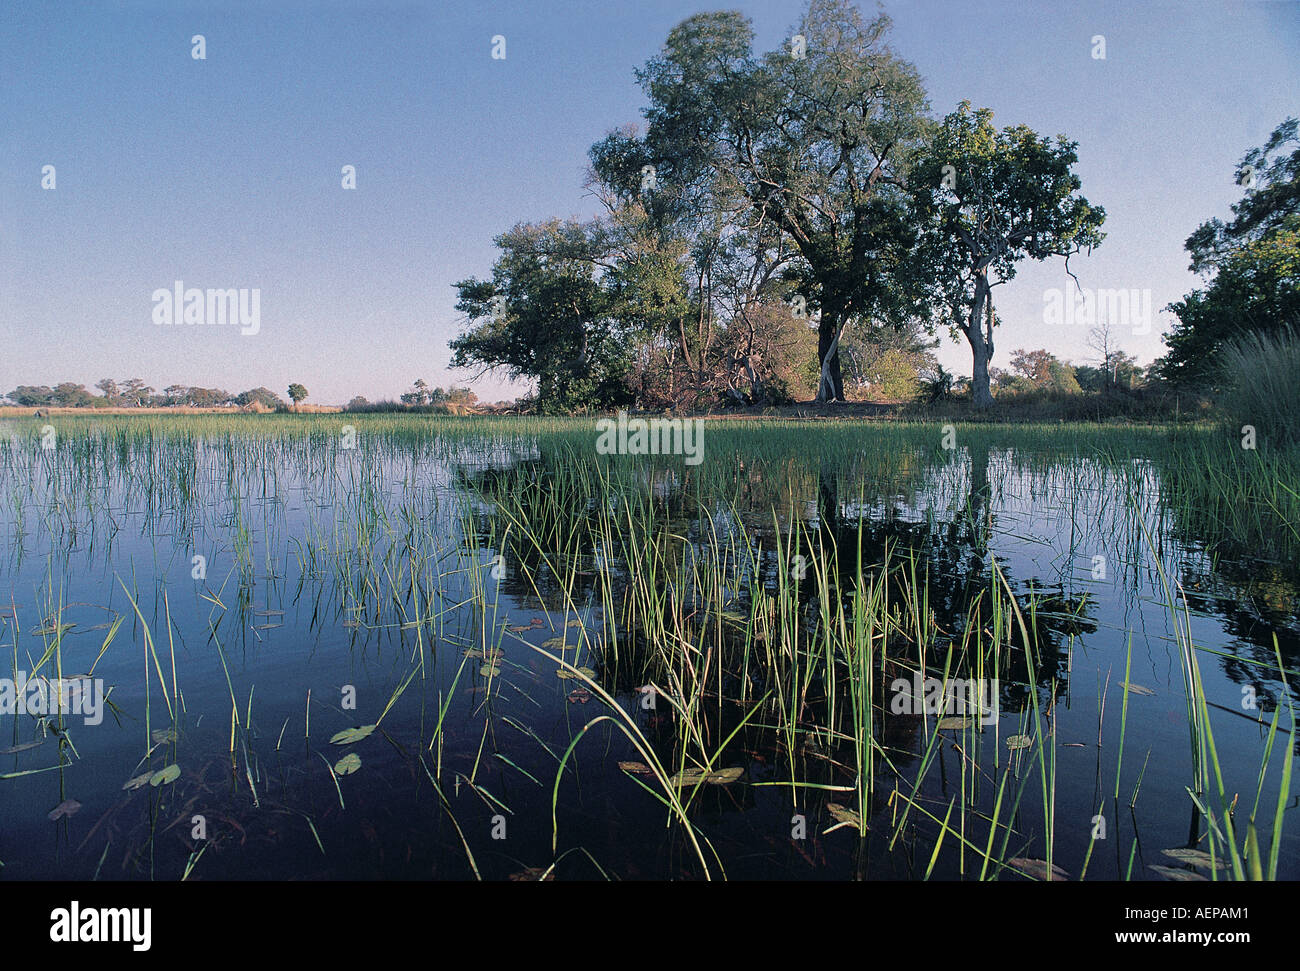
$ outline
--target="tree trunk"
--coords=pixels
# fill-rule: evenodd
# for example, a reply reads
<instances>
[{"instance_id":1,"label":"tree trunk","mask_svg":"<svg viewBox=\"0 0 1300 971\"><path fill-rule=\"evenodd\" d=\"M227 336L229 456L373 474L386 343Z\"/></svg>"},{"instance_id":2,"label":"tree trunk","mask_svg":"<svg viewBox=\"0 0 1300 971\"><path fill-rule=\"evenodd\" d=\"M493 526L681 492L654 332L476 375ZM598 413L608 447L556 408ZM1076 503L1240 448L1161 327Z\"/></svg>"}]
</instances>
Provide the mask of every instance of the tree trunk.
<instances>
[{"instance_id":1,"label":"tree trunk","mask_svg":"<svg viewBox=\"0 0 1300 971\"><path fill-rule=\"evenodd\" d=\"M819 324L818 341L818 360L821 365L822 373L815 400L819 402L834 400L844 400L842 373L838 349L838 341L840 322L836 316L824 312Z\"/></svg>"},{"instance_id":2,"label":"tree trunk","mask_svg":"<svg viewBox=\"0 0 1300 971\"><path fill-rule=\"evenodd\" d=\"M972 348L972 399L976 408L985 409L992 405L988 367L993 351L992 331L993 323L990 315L985 330L984 309L990 294L986 276L978 275L976 284L975 297L967 323L963 330Z\"/></svg>"}]
</instances>

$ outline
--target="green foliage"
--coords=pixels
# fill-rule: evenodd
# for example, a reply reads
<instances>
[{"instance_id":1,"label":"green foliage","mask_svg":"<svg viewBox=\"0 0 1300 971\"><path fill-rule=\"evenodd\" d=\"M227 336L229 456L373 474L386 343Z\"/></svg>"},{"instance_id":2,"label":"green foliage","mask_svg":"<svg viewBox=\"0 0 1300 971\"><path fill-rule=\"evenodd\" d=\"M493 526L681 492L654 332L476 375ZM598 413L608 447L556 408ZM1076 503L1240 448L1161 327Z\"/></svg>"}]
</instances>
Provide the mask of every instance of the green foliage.
<instances>
[{"instance_id":1,"label":"green foliage","mask_svg":"<svg viewBox=\"0 0 1300 971\"><path fill-rule=\"evenodd\" d=\"M1229 342L1250 333L1267 334L1300 320L1300 137L1297 119L1288 118L1274 130L1264 146L1248 151L1237 168L1236 181L1246 192L1232 207L1234 218L1227 224L1216 218L1207 221L1188 237L1185 246L1191 257L1190 269L1209 279L1208 285L1168 306L1178 319L1164 340L1170 351L1160 362L1160 375L1172 383L1183 386L1216 381L1224 372L1218 365L1219 351Z\"/></svg>"},{"instance_id":2,"label":"green foliage","mask_svg":"<svg viewBox=\"0 0 1300 971\"><path fill-rule=\"evenodd\" d=\"M186 389L185 404L198 408L205 408L216 407L227 403L232 400L230 393L222 389L193 387Z\"/></svg>"},{"instance_id":3,"label":"green foliage","mask_svg":"<svg viewBox=\"0 0 1300 971\"><path fill-rule=\"evenodd\" d=\"M24 386L20 385L5 396L16 405L23 407L42 407L52 405L54 400L54 390L47 386Z\"/></svg>"},{"instance_id":4,"label":"green foliage","mask_svg":"<svg viewBox=\"0 0 1300 971\"><path fill-rule=\"evenodd\" d=\"M871 399L893 401L908 400L920 394L922 372L932 373L938 362L933 353L934 342L926 339L924 325L918 320L912 320L897 328L888 326L871 329L863 326L854 326L847 330L841 343L846 376L859 386Z\"/></svg>"},{"instance_id":5,"label":"green foliage","mask_svg":"<svg viewBox=\"0 0 1300 971\"><path fill-rule=\"evenodd\" d=\"M1060 360L1045 350L1026 351L1022 349L1014 352L1011 359L1012 368L1020 382L1005 382L1006 390L1040 390L1076 395L1081 389L1072 366Z\"/></svg>"},{"instance_id":6,"label":"green foliage","mask_svg":"<svg viewBox=\"0 0 1300 971\"><path fill-rule=\"evenodd\" d=\"M1056 256L1065 258L1101 243L1105 212L1077 194L1082 182L1072 169L1077 162L1076 144L1061 137L1045 138L1023 125L997 129L990 108L974 110L966 100L942 122L911 178L925 222L922 254L935 285L935 299L940 318L950 326L955 339L963 334L973 349L973 393L977 406L990 404L988 362L993 357L995 316L985 312L991 288L1014 278L1017 264L1027 258L1040 261Z\"/></svg>"},{"instance_id":7,"label":"green foliage","mask_svg":"<svg viewBox=\"0 0 1300 971\"><path fill-rule=\"evenodd\" d=\"M234 399L234 403L242 407L247 407L255 402L260 405L273 410L283 409L287 406L280 397L270 390L264 387L258 387L238 394ZM296 385L292 387L302 387Z\"/></svg>"},{"instance_id":8,"label":"green foliage","mask_svg":"<svg viewBox=\"0 0 1300 971\"><path fill-rule=\"evenodd\" d=\"M83 385L70 382L58 384L53 390L52 403L61 407L85 407L90 405L95 397Z\"/></svg>"},{"instance_id":9,"label":"green foliage","mask_svg":"<svg viewBox=\"0 0 1300 971\"><path fill-rule=\"evenodd\" d=\"M453 367L503 368L511 376L537 379L536 409L546 415L609 407L626 402L628 394L621 380L629 363L623 323L615 311L610 282L601 271L610 265L609 245L600 224L553 220L539 225L520 225L495 240L501 251L489 282L471 278L457 283L457 309L467 316L472 325L451 342Z\"/></svg>"},{"instance_id":10,"label":"green foliage","mask_svg":"<svg viewBox=\"0 0 1300 971\"><path fill-rule=\"evenodd\" d=\"M295 406L308 397L308 391L302 384L296 383L292 383L288 388L288 394Z\"/></svg>"},{"instance_id":11,"label":"green foliage","mask_svg":"<svg viewBox=\"0 0 1300 971\"><path fill-rule=\"evenodd\" d=\"M1243 244L1238 250L1223 259L1214 280L1204 290L1195 290L1168 307L1179 318L1164 339L1170 351L1161 361L1161 375L1174 384L1187 385L1208 381L1213 383L1220 372L1217 361L1220 349L1229 341L1250 333L1265 334L1279 330L1289 322L1300 320L1300 230L1282 230L1268 238Z\"/></svg>"},{"instance_id":12,"label":"green foliage","mask_svg":"<svg viewBox=\"0 0 1300 971\"><path fill-rule=\"evenodd\" d=\"M949 372L940 364L936 363L920 375L921 379L918 401L927 404L935 404L946 400L953 395L955 376Z\"/></svg>"},{"instance_id":13,"label":"green foliage","mask_svg":"<svg viewBox=\"0 0 1300 971\"><path fill-rule=\"evenodd\" d=\"M694 238L707 241L721 236L721 224L746 234L752 281L773 282L778 272L802 298L818 329L818 361L826 361L827 374L818 396L843 397L835 337L849 320L896 321L915 314L922 286L908 257L914 234L908 199L898 185L926 130L924 90L914 67L896 57L884 41L891 22L883 14L868 22L846 0L813 0L798 28L807 40L807 57L795 58L784 47L757 58L751 50L753 31L747 19L735 12L696 15L672 30L662 52L637 75L651 103L646 110L648 128L643 141L620 136L599 145L593 161L608 181L625 184L651 164L662 187L646 205L694 223Z\"/></svg>"}]
</instances>

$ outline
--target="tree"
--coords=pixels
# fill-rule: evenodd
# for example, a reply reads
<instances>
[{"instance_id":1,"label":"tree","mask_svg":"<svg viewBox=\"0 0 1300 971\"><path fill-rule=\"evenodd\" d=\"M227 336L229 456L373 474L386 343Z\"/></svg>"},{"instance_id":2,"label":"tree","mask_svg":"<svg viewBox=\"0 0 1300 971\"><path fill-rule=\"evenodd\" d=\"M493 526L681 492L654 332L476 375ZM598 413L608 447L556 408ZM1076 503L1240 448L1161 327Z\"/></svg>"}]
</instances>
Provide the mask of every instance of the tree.
<instances>
[{"instance_id":1,"label":"tree","mask_svg":"<svg viewBox=\"0 0 1300 971\"><path fill-rule=\"evenodd\" d=\"M120 399L120 393L116 381L110 378L105 378L97 382L95 387L100 390L107 403L111 405L117 404Z\"/></svg>"},{"instance_id":2,"label":"tree","mask_svg":"<svg viewBox=\"0 0 1300 971\"><path fill-rule=\"evenodd\" d=\"M302 384L296 383L292 383L288 388L288 394L294 405L295 406L308 397L308 391Z\"/></svg>"},{"instance_id":3,"label":"tree","mask_svg":"<svg viewBox=\"0 0 1300 971\"><path fill-rule=\"evenodd\" d=\"M621 319L616 314L606 272L613 267L602 227L597 223L552 220L538 225L519 225L495 240L501 252L493 268L492 280L468 279L455 284L459 294L456 307L469 318L470 326L450 342L453 368L477 366L483 370L505 369L511 377L529 377L537 380L537 410L546 414L615 406L629 399L622 379L630 360Z\"/></svg>"},{"instance_id":4,"label":"tree","mask_svg":"<svg viewBox=\"0 0 1300 971\"><path fill-rule=\"evenodd\" d=\"M1146 383L1146 369L1139 365L1136 358L1122 351L1117 351L1112 354L1110 367L1097 367L1084 364L1074 365L1075 376L1081 389L1088 392L1100 392L1115 388L1132 388Z\"/></svg>"},{"instance_id":5,"label":"tree","mask_svg":"<svg viewBox=\"0 0 1300 971\"><path fill-rule=\"evenodd\" d=\"M1190 386L1217 381L1219 353L1226 343L1241 336L1274 332L1300 319L1300 136L1297 119L1288 118L1275 129L1265 144L1246 153L1238 167L1236 181L1246 192L1232 207L1234 218L1226 223L1213 217L1189 236L1184 246L1191 257L1190 269L1208 282L1167 307L1178 319L1164 339L1169 351L1158 363L1159 376L1177 385Z\"/></svg>"},{"instance_id":6,"label":"tree","mask_svg":"<svg viewBox=\"0 0 1300 971\"><path fill-rule=\"evenodd\" d=\"M1014 278L1017 263L1027 257L1039 260L1062 256L1069 271L1069 256L1100 244L1105 211L1076 194L1082 183L1072 169L1077 160L1076 144L1058 136L1054 141L1039 136L1025 125L996 129L990 108L975 110L965 101L941 123L923 160L915 168L911 185L925 219L923 259L934 282L934 297L956 339L964 335L972 351L972 396L977 408L991 405L988 367L994 351L991 289Z\"/></svg>"},{"instance_id":7,"label":"tree","mask_svg":"<svg viewBox=\"0 0 1300 971\"><path fill-rule=\"evenodd\" d=\"M1112 373L1116 369L1118 353L1117 341L1111 321L1107 318L1089 330L1086 340L1087 345L1098 353L1102 371L1108 376L1107 385L1117 384L1117 374Z\"/></svg>"},{"instance_id":8,"label":"tree","mask_svg":"<svg viewBox=\"0 0 1300 971\"><path fill-rule=\"evenodd\" d=\"M1083 367L1075 368L1080 387L1086 390L1103 390L1116 387L1132 387L1135 378L1140 378L1140 370L1136 358L1119 349L1111 320L1107 319L1089 330L1086 340L1087 346L1097 352L1099 382L1088 372L1094 369Z\"/></svg>"},{"instance_id":9,"label":"tree","mask_svg":"<svg viewBox=\"0 0 1300 971\"><path fill-rule=\"evenodd\" d=\"M246 407L255 403L264 407L274 410L285 408L285 402L275 393L266 387L259 387L239 393L234 399L235 404ZM307 397L304 389L303 397Z\"/></svg>"},{"instance_id":10,"label":"tree","mask_svg":"<svg viewBox=\"0 0 1300 971\"><path fill-rule=\"evenodd\" d=\"M1011 365L1014 373L1033 389L1070 393L1078 393L1081 389L1072 367L1045 350L1026 351L1022 349L1014 352L1011 358Z\"/></svg>"},{"instance_id":11,"label":"tree","mask_svg":"<svg viewBox=\"0 0 1300 971\"><path fill-rule=\"evenodd\" d=\"M857 329L848 331L840 346L846 377L875 400L896 400L913 398L917 394L923 373L933 372L937 360L932 352L938 341L927 340L923 323L918 320L899 328L872 333Z\"/></svg>"},{"instance_id":12,"label":"tree","mask_svg":"<svg viewBox=\"0 0 1300 971\"><path fill-rule=\"evenodd\" d=\"M718 201L731 206L730 215L754 228L770 222L798 253L789 273L818 331L818 359L823 366L818 399L841 399L843 386L838 346L842 328L851 321L893 322L908 313L912 267L907 200L897 190L926 129L926 98L915 67L895 57L884 41L891 22L883 13L867 23L848 0L812 0L799 26L807 51L780 50L754 58L750 23L739 13L700 14L673 29L662 51L637 76L650 100L648 130L637 154L686 205Z\"/></svg>"},{"instance_id":13,"label":"tree","mask_svg":"<svg viewBox=\"0 0 1300 971\"><path fill-rule=\"evenodd\" d=\"M24 407L40 407L52 405L54 401L54 390L46 386L20 386L8 393L7 397L17 405Z\"/></svg>"},{"instance_id":14,"label":"tree","mask_svg":"<svg viewBox=\"0 0 1300 971\"><path fill-rule=\"evenodd\" d=\"M435 391L440 394L442 389L431 389L423 379L417 379L414 384L413 389L401 395L401 401L406 404L419 405L427 405L433 402Z\"/></svg>"},{"instance_id":15,"label":"tree","mask_svg":"<svg viewBox=\"0 0 1300 971\"><path fill-rule=\"evenodd\" d=\"M168 406L173 406L181 404L186 400L188 394L189 388L186 386L175 384L164 389L165 404Z\"/></svg>"},{"instance_id":16,"label":"tree","mask_svg":"<svg viewBox=\"0 0 1300 971\"><path fill-rule=\"evenodd\" d=\"M86 389L84 385L71 382L66 382L58 385L53 389L51 400L52 404L63 407L88 407L96 397Z\"/></svg>"},{"instance_id":17,"label":"tree","mask_svg":"<svg viewBox=\"0 0 1300 971\"><path fill-rule=\"evenodd\" d=\"M467 387L452 387L443 392L440 388L435 390L439 393L439 399L453 405L464 407L472 407L478 403L477 395Z\"/></svg>"},{"instance_id":18,"label":"tree","mask_svg":"<svg viewBox=\"0 0 1300 971\"><path fill-rule=\"evenodd\" d=\"M1237 169L1235 182L1247 190L1242 198L1231 206L1235 217L1227 224L1216 218L1206 221L1186 240L1185 247L1192 258L1190 269L1196 273L1202 273L1222 266L1246 244L1263 241L1281 232L1297 230L1300 219L1300 120L1288 117L1272 133L1264 145L1247 151ZM1289 146L1294 146L1289 155L1284 150Z\"/></svg>"},{"instance_id":19,"label":"tree","mask_svg":"<svg viewBox=\"0 0 1300 971\"><path fill-rule=\"evenodd\" d=\"M206 408L216 407L226 403L232 399L229 392L219 389L208 389L196 387L192 387L187 390L185 403L193 407Z\"/></svg>"},{"instance_id":20,"label":"tree","mask_svg":"<svg viewBox=\"0 0 1300 971\"><path fill-rule=\"evenodd\" d=\"M154 393L155 389L146 385L142 379L133 378L123 383L120 389L120 398L123 404L130 407L142 407L147 403L150 396Z\"/></svg>"}]
</instances>

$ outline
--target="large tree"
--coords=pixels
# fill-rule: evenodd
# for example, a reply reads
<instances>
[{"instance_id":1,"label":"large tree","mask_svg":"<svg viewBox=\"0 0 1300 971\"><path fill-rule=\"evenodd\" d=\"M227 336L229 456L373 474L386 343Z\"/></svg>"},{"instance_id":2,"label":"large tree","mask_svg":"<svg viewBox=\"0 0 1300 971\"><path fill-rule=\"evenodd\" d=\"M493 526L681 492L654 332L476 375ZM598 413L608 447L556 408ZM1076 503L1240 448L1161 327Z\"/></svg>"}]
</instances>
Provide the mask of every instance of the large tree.
<instances>
[{"instance_id":1,"label":"large tree","mask_svg":"<svg viewBox=\"0 0 1300 971\"><path fill-rule=\"evenodd\" d=\"M553 220L539 225L520 225L495 240L501 251L490 280L468 279L455 284L459 294L456 308L466 315L471 325L451 342L453 367L478 367L484 370L503 369L512 377L527 377L537 380L537 410L546 414L607 407L625 402L628 394L622 380L627 368L628 354L618 318L614 313L607 275L613 266L604 232L600 224Z\"/></svg>"},{"instance_id":2,"label":"large tree","mask_svg":"<svg viewBox=\"0 0 1300 971\"><path fill-rule=\"evenodd\" d=\"M120 388L120 398L122 402L131 407L145 407L155 390L153 387L147 386L143 380L138 378L133 378L124 382Z\"/></svg>"},{"instance_id":3,"label":"large tree","mask_svg":"<svg viewBox=\"0 0 1300 971\"><path fill-rule=\"evenodd\" d=\"M110 405L114 405L118 403L119 399L119 389L115 380L110 378L103 378L94 386L101 391L106 402Z\"/></svg>"},{"instance_id":4,"label":"large tree","mask_svg":"<svg viewBox=\"0 0 1300 971\"><path fill-rule=\"evenodd\" d=\"M47 406L54 403L55 390L47 386L19 386L7 394L8 399L18 406L29 407Z\"/></svg>"},{"instance_id":5,"label":"large tree","mask_svg":"<svg viewBox=\"0 0 1300 971\"><path fill-rule=\"evenodd\" d=\"M88 391L84 385L72 382L65 382L56 386L53 391L53 404L65 407L87 407L95 400L95 396Z\"/></svg>"},{"instance_id":6,"label":"large tree","mask_svg":"<svg viewBox=\"0 0 1300 971\"><path fill-rule=\"evenodd\" d=\"M1300 321L1300 139L1297 119L1289 118L1276 128L1265 144L1246 153L1238 167L1235 180L1245 190L1242 198L1232 206L1233 218L1226 223L1216 218L1208 220L1189 236L1184 246L1191 257L1190 269L1208 282L1168 307L1178 319L1164 339L1170 351L1158 363L1159 374L1174 383L1189 386L1215 381L1219 352L1226 342L1248 333L1265 333Z\"/></svg>"},{"instance_id":7,"label":"large tree","mask_svg":"<svg viewBox=\"0 0 1300 971\"><path fill-rule=\"evenodd\" d=\"M285 402L274 392L264 386L240 392L234 399L234 403L242 407L246 407L256 402L262 406L274 410L285 407ZM168 388L165 392L170 399L174 397L182 397L185 389L181 389L181 395L173 395L173 388Z\"/></svg>"},{"instance_id":8,"label":"large tree","mask_svg":"<svg viewBox=\"0 0 1300 971\"><path fill-rule=\"evenodd\" d=\"M796 255L772 220L746 206L716 178L685 182L658 178L645 144L630 130L615 132L592 147L589 186L607 210L607 235L615 261L610 277L616 309L637 349L629 381L641 403L654 407L695 406L722 398L741 401L783 400L797 380L791 381L812 335L806 313L797 319L783 300L792 288L781 272Z\"/></svg>"},{"instance_id":9,"label":"large tree","mask_svg":"<svg viewBox=\"0 0 1300 971\"><path fill-rule=\"evenodd\" d=\"M719 200L718 218L751 230L770 222L798 255L790 267L800 305L818 325L818 354L825 375L817 397L835 399L844 397L837 342L845 323L895 321L911 312L908 200L898 189L927 130L925 93L915 67L897 58L884 41L891 22L882 14L867 22L847 0L812 0L789 45L759 58L752 53L752 28L743 16L735 12L703 14L688 19L671 32L662 51L637 74L648 97L647 132L634 156L654 173L655 181L687 205Z\"/></svg>"},{"instance_id":10,"label":"large tree","mask_svg":"<svg viewBox=\"0 0 1300 971\"><path fill-rule=\"evenodd\" d=\"M957 339L964 336L972 350L972 399L978 408L992 405L988 369L994 350L991 290L1015 277L1017 263L1028 257L1039 261L1058 255L1068 263L1070 256L1100 243L1105 212L1077 193L1082 183L1072 169L1077 161L1076 144L1062 137L1044 138L1023 125L997 129L990 108L974 110L964 102L939 125L924 159L914 167L911 187L924 216L924 261L934 284L934 299Z\"/></svg>"}]
</instances>

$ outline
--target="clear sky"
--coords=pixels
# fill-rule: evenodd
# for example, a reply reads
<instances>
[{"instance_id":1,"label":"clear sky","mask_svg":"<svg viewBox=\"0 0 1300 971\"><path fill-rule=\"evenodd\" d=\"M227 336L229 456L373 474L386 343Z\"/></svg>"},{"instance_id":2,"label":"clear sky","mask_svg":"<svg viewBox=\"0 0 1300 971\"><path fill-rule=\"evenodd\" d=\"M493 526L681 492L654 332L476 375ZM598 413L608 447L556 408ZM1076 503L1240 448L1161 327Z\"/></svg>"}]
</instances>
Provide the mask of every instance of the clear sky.
<instances>
[{"instance_id":1,"label":"clear sky","mask_svg":"<svg viewBox=\"0 0 1300 971\"><path fill-rule=\"evenodd\" d=\"M539 0L441 3L3 2L0 38L0 393L19 385L139 377L159 389L173 383L239 390L304 383L317 403L396 397L420 376L431 384L469 383L487 400L514 396L521 388L447 369L449 339L460 330L453 282L491 273L493 237L517 222L595 213L581 185L588 147L611 129L639 119L644 100L632 77L681 19L706 9L739 8L753 19L760 51L778 47L797 21L804 0L708 3L697 0ZM1083 194L1107 210L1106 242L1090 257L1070 261L1083 287L1150 290L1153 325L1120 330L1120 345L1145 363L1162 353L1163 307L1194 285L1182 241L1204 218L1229 215L1235 163L1288 115L1300 115L1300 4L1293 2L953 2L892 0L893 47L921 70L937 117L964 99L993 108L998 125L1021 123L1078 141ZM1024 269L996 298L1002 319L994 365L1005 367L1012 349L1042 347L1080 363L1089 357L1085 327L1044 324L1044 291L1073 285L1057 261ZM153 292L179 280L187 287L261 289L260 330L155 326ZM943 362L969 374L969 352L944 336ZM341 188L341 167L356 165L357 190ZM191 36L205 36L206 60L191 57ZM506 59L491 58L493 35L506 37ZM56 189L41 188L45 165L55 165ZM1093 58L1093 36L1105 37L1105 60Z\"/></svg>"}]
</instances>

